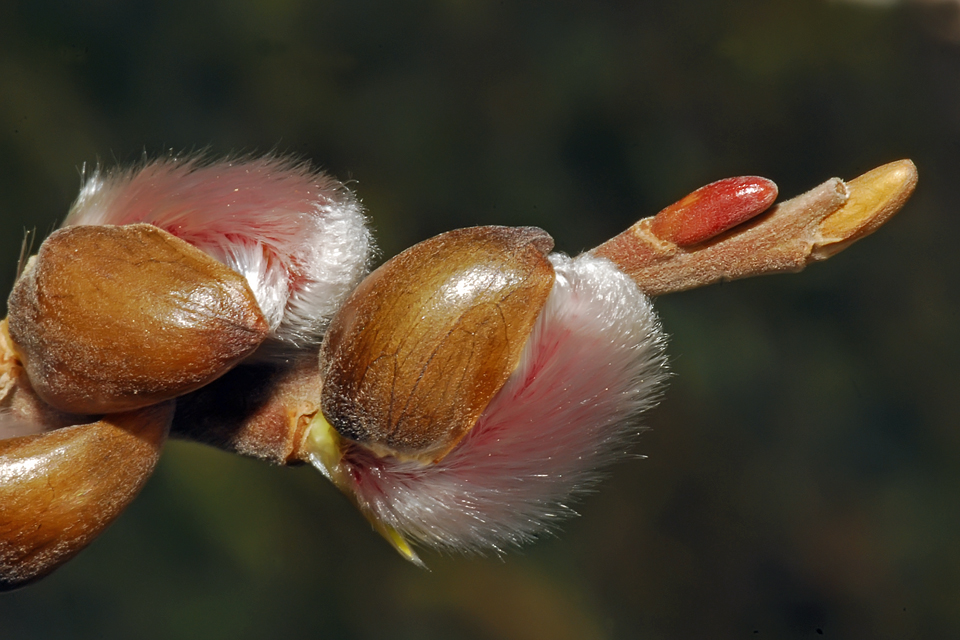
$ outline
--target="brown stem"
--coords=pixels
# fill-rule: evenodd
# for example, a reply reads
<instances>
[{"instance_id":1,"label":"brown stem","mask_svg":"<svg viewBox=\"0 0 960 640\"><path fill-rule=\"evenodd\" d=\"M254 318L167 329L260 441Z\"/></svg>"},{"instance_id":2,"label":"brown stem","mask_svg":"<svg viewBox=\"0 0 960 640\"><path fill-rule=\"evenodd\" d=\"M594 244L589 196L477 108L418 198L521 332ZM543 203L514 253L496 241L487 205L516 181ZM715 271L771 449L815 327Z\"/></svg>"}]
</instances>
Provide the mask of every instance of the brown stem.
<instances>
[{"instance_id":1,"label":"brown stem","mask_svg":"<svg viewBox=\"0 0 960 640\"><path fill-rule=\"evenodd\" d=\"M262 364L242 365L206 387L179 399L172 429L172 436L198 441L228 451L266 460L278 464L299 464L299 449L308 423L320 408L321 384L317 354L313 353L290 366Z\"/></svg>"}]
</instances>

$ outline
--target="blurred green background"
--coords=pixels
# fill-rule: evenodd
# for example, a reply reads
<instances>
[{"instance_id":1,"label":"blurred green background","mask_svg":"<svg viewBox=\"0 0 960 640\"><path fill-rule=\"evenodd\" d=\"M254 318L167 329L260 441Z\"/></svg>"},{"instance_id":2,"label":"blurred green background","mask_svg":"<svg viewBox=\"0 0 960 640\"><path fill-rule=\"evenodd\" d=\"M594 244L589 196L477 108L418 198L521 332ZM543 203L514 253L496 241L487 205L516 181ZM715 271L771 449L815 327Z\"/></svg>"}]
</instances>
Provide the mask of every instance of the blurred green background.
<instances>
[{"instance_id":1,"label":"blurred green background","mask_svg":"<svg viewBox=\"0 0 960 640\"><path fill-rule=\"evenodd\" d=\"M425 556L430 573L404 563L316 471L275 468L192 444L172 442L139 500L83 554L40 584L0 597L0 638L552 638L960 638L960 340L953 334L960 312L960 178L960 28L958 2L851 4L814 0L580 0L333 2L311 0L0 1L0 274L11 284L24 228L49 233L62 218L77 191L83 164L128 162L174 150L294 153L351 182L368 209L385 257L442 230L483 223L542 225L568 254L589 248L709 181L736 174L765 174L788 198L834 175L850 178L888 160L912 157L920 168L920 187L905 211L869 240L804 274L737 282L658 300L676 375L662 405L648 415L640 452L650 457L621 464L560 534L501 559Z\"/></svg>"}]
</instances>

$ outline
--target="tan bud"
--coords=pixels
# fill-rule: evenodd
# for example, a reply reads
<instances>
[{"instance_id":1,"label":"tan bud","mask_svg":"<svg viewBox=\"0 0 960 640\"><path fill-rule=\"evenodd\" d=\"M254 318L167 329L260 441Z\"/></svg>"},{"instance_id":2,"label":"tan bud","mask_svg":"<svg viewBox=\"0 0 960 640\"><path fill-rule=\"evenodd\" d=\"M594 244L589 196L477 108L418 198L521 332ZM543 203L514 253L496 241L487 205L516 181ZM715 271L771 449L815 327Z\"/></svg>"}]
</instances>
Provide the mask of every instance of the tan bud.
<instances>
[{"instance_id":1,"label":"tan bud","mask_svg":"<svg viewBox=\"0 0 960 640\"><path fill-rule=\"evenodd\" d=\"M478 227L449 232L421 243L391 259L362 282L335 317L321 348L320 368L323 385L320 410L342 436L366 445L376 453L428 462L442 458L469 430L514 369L556 277L546 255L552 247L552 239L543 230L532 228Z\"/></svg>"},{"instance_id":2,"label":"tan bud","mask_svg":"<svg viewBox=\"0 0 960 640\"><path fill-rule=\"evenodd\" d=\"M17 283L9 299L9 333L34 389L42 399L62 411L92 414L125 411L154 404L198 388L215 379L255 350L267 335L268 327L244 278L191 245L149 224L122 226L82 226L62 228L48 238Z\"/></svg>"},{"instance_id":3,"label":"tan bud","mask_svg":"<svg viewBox=\"0 0 960 640\"><path fill-rule=\"evenodd\" d=\"M78 553L108 526L133 499L153 471L173 414L174 402L168 402L132 412L115 414L94 423L72 426L45 433L0 441L0 590L13 589L46 575Z\"/></svg>"}]
</instances>

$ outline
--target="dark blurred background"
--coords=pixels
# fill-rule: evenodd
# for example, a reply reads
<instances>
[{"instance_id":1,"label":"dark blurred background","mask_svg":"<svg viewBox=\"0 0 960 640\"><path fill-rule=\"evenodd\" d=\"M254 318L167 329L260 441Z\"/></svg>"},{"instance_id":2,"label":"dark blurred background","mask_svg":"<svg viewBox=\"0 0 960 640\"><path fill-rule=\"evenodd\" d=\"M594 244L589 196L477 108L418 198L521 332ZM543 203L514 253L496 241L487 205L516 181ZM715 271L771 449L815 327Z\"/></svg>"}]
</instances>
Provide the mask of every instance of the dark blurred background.
<instances>
[{"instance_id":1,"label":"dark blurred background","mask_svg":"<svg viewBox=\"0 0 960 640\"><path fill-rule=\"evenodd\" d=\"M658 300L676 375L662 405L648 415L640 452L650 457L621 464L560 534L501 559L425 555L430 573L401 561L341 496L313 470L275 468L192 444L172 442L139 500L83 554L41 583L0 598L1 638L552 638L960 638L960 340L952 334L960 312L960 215L960 5L955 1L848 3L808 0L585 0L334 2L311 0L0 1L0 274L11 284L24 228L49 233L68 211L85 163L123 164L171 150L293 153L352 183L368 210L385 257L442 230L483 223L542 225L568 254L591 247L709 181L736 174L765 174L788 198L834 175L849 178L888 161L910 156L920 168L919 190L901 215L856 247L801 274L731 283Z\"/></svg>"}]
</instances>

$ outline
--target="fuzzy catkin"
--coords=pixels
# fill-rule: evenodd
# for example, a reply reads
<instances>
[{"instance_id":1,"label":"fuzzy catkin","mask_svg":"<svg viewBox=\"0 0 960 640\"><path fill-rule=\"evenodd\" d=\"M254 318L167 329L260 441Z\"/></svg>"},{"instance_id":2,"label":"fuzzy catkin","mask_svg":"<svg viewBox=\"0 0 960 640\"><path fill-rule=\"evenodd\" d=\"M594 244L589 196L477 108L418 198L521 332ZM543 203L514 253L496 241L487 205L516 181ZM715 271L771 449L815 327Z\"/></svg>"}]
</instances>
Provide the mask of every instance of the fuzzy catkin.
<instances>
[{"instance_id":1,"label":"fuzzy catkin","mask_svg":"<svg viewBox=\"0 0 960 640\"><path fill-rule=\"evenodd\" d=\"M357 445L348 446L344 456L354 479L353 493L361 509L410 540L433 548L472 552L497 551L529 541L574 514L569 502L590 489L610 464L627 456L639 433L638 415L655 404L667 372L664 351L666 340L649 299L608 260L585 255L572 259L555 253L549 257L556 270L556 282L527 343L520 364L466 437L442 461L429 465L376 457Z\"/></svg>"}]
</instances>

